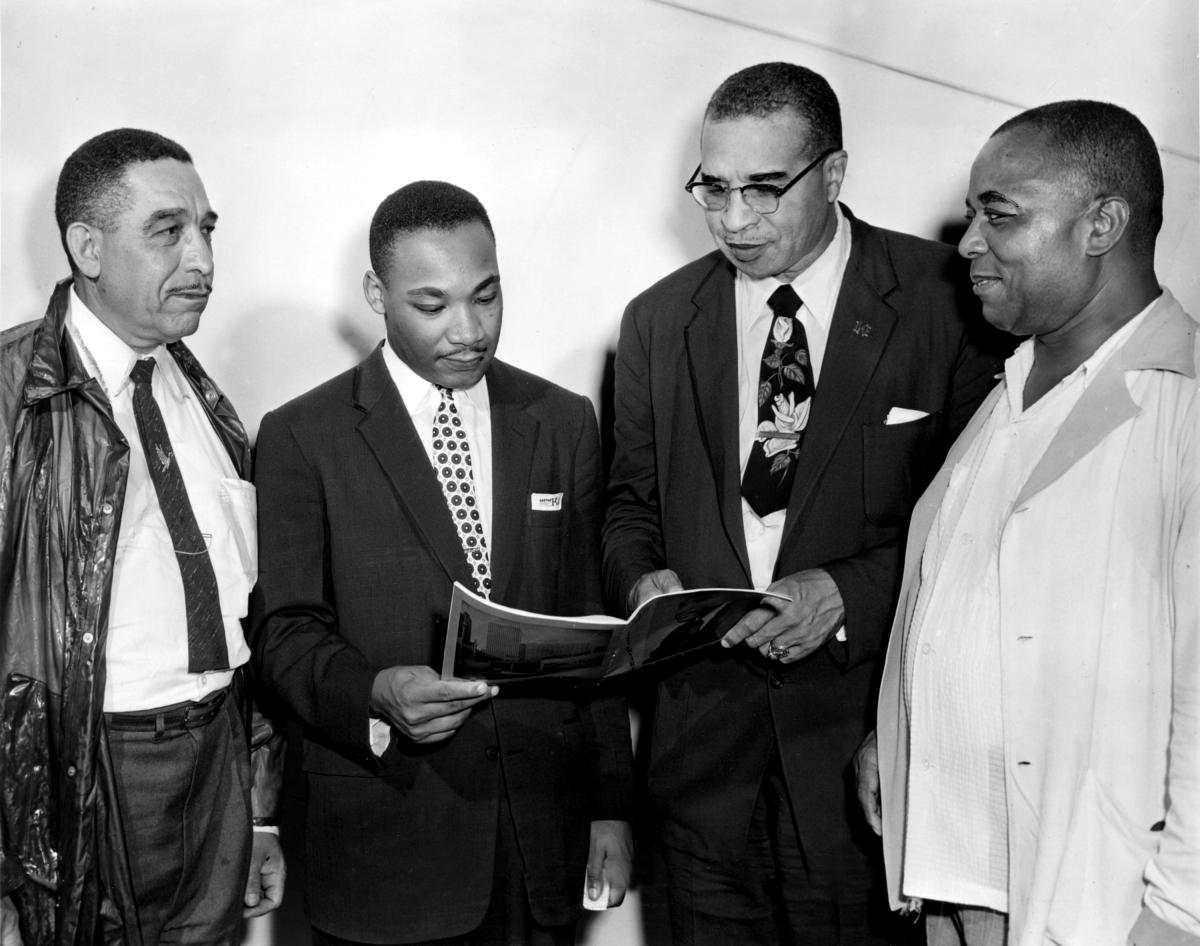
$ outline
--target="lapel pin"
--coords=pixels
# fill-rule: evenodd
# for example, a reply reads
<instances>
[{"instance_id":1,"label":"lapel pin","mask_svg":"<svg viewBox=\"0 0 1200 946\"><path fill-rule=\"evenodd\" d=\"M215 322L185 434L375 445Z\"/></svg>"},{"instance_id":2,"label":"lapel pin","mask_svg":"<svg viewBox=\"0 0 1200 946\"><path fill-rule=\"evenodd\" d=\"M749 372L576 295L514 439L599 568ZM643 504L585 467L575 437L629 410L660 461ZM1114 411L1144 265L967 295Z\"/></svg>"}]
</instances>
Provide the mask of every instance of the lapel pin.
<instances>
[{"instance_id":1,"label":"lapel pin","mask_svg":"<svg viewBox=\"0 0 1200 946\"><path fill-rule=\"evenodd\" d=\"M866 338L870 336L872 331L872 327L869 323L865 323L861 321L856 321L851 332L859 337Z\"/></svg>"}]
</instances>

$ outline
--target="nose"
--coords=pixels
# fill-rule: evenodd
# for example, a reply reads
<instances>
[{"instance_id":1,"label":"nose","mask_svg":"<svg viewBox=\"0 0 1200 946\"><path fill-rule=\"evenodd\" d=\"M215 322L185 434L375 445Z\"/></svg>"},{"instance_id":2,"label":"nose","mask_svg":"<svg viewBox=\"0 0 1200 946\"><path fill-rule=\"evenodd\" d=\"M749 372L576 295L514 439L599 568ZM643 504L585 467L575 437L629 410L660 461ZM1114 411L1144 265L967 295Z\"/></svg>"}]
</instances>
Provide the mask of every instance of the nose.
<instances>
[{"instance_id":1,"label":"nose","mask_svg":"<svg viewBox=\"0 0 1200 946\"><path fill-rule=\"evenodd\" d=\"M214 258L208 235L198 227L189 227L183 263L186 271L196 273L208 277L212 275L214 268Z\"/></svg>"},{"instance_id":2,"label":"nose","mask_svg":"<svg viewBox=\"0 0 1200 946\"><path fill-rule=\"evenodd\" d=\"M735 190L731 189L726 206L721 213L721 220L723 228L729 232L738 232L755 222L759 215L749 207L744 198L743 193L740 189Z\"/></svg>"},{"instance_id":3,"label":"nose","mask_svg":"<svg viewBox=\"0 0 1200 946\"><path fill-rule=\"evenodd\" d=\"M960 255L968 259L973 259L984 254L987 250L987 245L980 231L983 218L982 214L978 214L970 220L966 231L958 243L957 249Z\"/></svg>"},{"instance_id":4,"label":"nose","mask_svg":"<svg viewBox=\"0 0 1200 946\"><path fill-rule=\"evenodd\" d=\"M472 346L480 342L484 336L482 320L472 305L467 304L456 305L447 333L447 337L453 344L465 346Z\"/></svg>"}]
</instances>

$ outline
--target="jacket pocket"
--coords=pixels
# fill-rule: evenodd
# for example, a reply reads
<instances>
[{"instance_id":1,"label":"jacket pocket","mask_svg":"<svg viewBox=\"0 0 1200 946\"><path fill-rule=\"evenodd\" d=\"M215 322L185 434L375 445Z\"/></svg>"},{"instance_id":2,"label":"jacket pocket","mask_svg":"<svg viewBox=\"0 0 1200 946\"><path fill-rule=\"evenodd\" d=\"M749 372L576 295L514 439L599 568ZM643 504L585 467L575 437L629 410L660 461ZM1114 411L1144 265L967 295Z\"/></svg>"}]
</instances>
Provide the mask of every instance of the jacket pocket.
<instances>
[{"instance_id":1,"label":"jacket pocket","mask_svg":"<svg viewBox=\"0 0 1200 946\"><path fill-rule=\"evenodd\" d=\"M886 528L904 526L916 499L926 485L929 468L929 453L937 431L938 414L934 413L912 422L888 425L863 426L863 473L864 509L866 517L873 525Z\"/></svg>"},{"instance_id":2,"label":"jacket pocket","mask_svg":"<svg viewBox=\"0 0 1200 946\"><path fill-rule=\"evenodd\" d=\"M1122 944L1139 913L1145 885L1143 873L1157 846L1159 835L1135 822L1117 807L1091 771L1085 773L1073 809L1073 817L1064 841L1060 870L1049 907L1046 933L1058 943Z\"/></svg>"}]
</instances>

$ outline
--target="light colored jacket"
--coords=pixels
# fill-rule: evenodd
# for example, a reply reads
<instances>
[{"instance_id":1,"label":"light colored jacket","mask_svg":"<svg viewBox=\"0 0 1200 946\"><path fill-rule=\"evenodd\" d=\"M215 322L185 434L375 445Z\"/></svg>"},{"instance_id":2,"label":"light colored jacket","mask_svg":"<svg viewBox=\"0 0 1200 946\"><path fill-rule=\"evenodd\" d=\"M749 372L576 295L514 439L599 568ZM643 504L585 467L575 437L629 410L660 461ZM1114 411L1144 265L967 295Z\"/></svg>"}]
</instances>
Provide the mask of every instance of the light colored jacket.
<instances>
[{"instance_id":1,"label":"light colored jacket","mask_svg":"<svg viewBox=\"0 0 1200 946\"><path fill-rule=\"evenodd\" d=\"M1165 290L1127 342L1098 370L1006 513L999 546L1000 650L1009 846L1010 945L1123 946L1132 927L1183 931L1181 942L1200 942L1200 394L1196 324ZM951 475L1005 389L1003 382L982 405L913 512L905 561L905 575L881 685L878 731L885 856L892 907L901 905L907 778L912 745L904 703L901 656L919 590L921 553Z\"/></svg>"}]
</instances>

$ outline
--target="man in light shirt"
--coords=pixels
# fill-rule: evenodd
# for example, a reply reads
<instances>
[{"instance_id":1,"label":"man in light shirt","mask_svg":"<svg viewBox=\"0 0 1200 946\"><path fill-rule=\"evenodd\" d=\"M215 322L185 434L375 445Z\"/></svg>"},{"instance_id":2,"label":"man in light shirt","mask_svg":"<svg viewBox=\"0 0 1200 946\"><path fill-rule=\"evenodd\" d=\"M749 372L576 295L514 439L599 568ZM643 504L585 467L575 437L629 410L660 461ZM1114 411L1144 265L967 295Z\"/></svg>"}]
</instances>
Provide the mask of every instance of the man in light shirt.
<instances>
[{"instance_id":1,"label":"man in light shirt","mask_svg":"<svg viewBox=\"0 0 1200 946\"><path fill-rule=\"evenodd\" d=\"M235 412L180 339L196 331L212 290L214 212L187 151L153 132L122 128L90 139L66 160L59 178L54 209L73 275L56 286L45 317L0 335L0 456L0 588L0 675L3 739L0 743L4 907L28 944L101 941L238 943L244 916L274 910L283 895L284 866L273 822L280 757L268 724L255 721L255 763L248 750L242 670L250 652L240 630L256 568L255 507L246 435Z\"/></svg>"},{"instance_id":2,"label":"man in light shirt","mask_svg":"<svg viewBox=\"0 0 1200 946\"><path fill-rule=\"evenodd\" d=\"M969 424L913 514L899 608L889 647L878 711L878 744L870 737L859 755L859 794L868 818L882 832L893 907L925 909L928 943L939 945L1178 946L1200 943L1200 396L1197 324L1156 280L1153 253L1162 218L1163 181L1157 148L1145 127L1125 109L1094 101L1067 101L1032 109L1006 122L990 138L972 166L966 204L969 227L959 246L988 322L1027 339L1006 363L1002 381Z\"/></svg>"},{"instance_id":3,"label":"man in light shirt","mask_svg":"<svg viewBox=\"0 0 1200 946\"><path fill-rule=\"evenodd\" d=\"M655 593L705 586L755 587L785 594L791 603L757 609L724 636L725 647L674 668L659 684L650 751L649 784L666 850L671 918L676 944L884 942L886 931L869 929L868 907L877 861L849 817L848 764L868 722L876 665L892 613L903 533L911 503L987 390L998 361L982 353L959 309L966 282L950 247L869 226L837 202L847 166L838 100L824 78L798 65L766 62L727 78L708 103L701 133L699 166L687 185L719 249L673 273L632 301L622 323L615 373L615 443L605 535L606 585L611 608L633 608Z\"/></svg>"},{"instance_id":4,"label":"man in light shirt","mask_svg":"<svg viewBox=\"0 0 1200 946\"><path fill-rule=\"evenodd\" d=\"M589 400L495 359L504 310L495 239L488 213L473 195L447 182L419 181L399 189L380 204L371 223L364 294L385 328L386 339L364 362L265 416L260 430L256 479L260 491L262 575L254 609L254 658L262 676L304 724L307 784L308 904L314 944L374 943L559 946L572 943L585 885L608 906L621 903L629 878L632 763L628 719L623 699L501 692L484 682L438 678L454 581L507 606L565 615L600 612L599 538L601 476L597 422Z\"/></svg>"}]
</instances>

